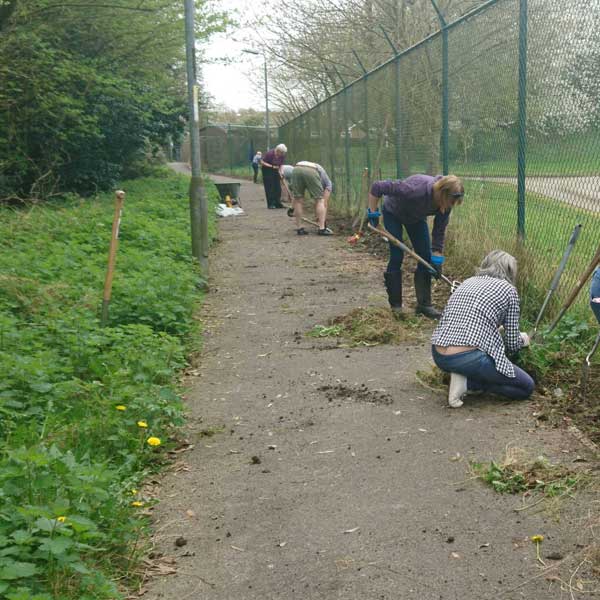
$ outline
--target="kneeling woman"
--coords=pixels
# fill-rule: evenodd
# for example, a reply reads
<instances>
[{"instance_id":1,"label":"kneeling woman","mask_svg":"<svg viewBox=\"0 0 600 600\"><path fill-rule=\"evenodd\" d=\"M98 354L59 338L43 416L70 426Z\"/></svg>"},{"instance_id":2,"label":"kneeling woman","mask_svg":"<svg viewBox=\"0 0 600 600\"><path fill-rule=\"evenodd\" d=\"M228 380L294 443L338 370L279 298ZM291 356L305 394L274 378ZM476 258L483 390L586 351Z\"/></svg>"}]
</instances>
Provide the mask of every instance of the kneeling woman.
<instances>
[{"instance_id":1,"label":"kneeling woman","mask_svg":"<svg viewBox=\"0 0 600 600\"><path fill-rule=\"evenodd\" d=\"M476 276L469 278L457 288L450 298L432 338L432 352L434 361L439 368L451 374L448 402L452 408L462 407L464 396L469 392L488 392L514 399L527 399L534 389L534 381L526 372L510 362L505 351L514 352L529 344L529 336L519 330L520 302L516 287L517 263L515 258L503 251L495 250L485 257ZM504 339L498 329L504 327Z\"/></svg>"}]
</instances>

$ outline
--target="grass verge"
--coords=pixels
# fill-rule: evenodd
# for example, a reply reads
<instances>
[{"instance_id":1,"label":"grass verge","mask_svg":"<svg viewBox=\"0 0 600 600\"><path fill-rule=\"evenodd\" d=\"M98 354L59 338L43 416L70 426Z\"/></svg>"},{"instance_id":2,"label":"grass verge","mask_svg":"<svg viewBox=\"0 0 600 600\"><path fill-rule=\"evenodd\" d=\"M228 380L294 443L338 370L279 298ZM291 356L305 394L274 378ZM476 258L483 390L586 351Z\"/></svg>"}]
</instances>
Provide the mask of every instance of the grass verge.
<instances>
[{"instance_id":1,"label":"grass verge","mask_svg":"<svg viewBox=\"0 0 600 600\"><path fill-rule=\"evenodd\" d=\"M145 510L152 501L137 490L145 476L165 463L166 450L175 446L176 430L184 415L175 378L186 362L187 343L196 336L193 312L202 298L197 289L199 273L190 256L188 178L167 174L163 176L125 182L126 197L108 327L100 328L98 319L112 223L113 199L111 194L84 201L75 197L18 211L1 208L0 233L0 437L0 596L9 600L97 600L122 598L122 590L135 579L147 520ZM214 207L218 194L209 184L211 236L215 236Z\"/></svg>"}]
</instances>

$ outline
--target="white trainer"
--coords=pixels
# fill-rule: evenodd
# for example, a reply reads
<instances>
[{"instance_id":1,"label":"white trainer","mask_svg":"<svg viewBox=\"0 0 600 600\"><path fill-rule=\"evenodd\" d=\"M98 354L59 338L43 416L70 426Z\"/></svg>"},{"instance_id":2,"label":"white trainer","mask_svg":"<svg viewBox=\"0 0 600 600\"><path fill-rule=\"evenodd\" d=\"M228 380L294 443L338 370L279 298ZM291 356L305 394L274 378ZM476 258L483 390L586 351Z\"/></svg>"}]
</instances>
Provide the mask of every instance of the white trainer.
<instances>
[{"instance_id":1,"label":"white trainer","mask_svg":"<svg viewBox=\"0 0 600 600\"><path fill-rule=\"evenodd\" d=\"M462 399L467 391L467 379L465 376L455 373L451 373L448 398L448 405L453 408L460 408L463 404Z\"/></svg>"}]
</instances>

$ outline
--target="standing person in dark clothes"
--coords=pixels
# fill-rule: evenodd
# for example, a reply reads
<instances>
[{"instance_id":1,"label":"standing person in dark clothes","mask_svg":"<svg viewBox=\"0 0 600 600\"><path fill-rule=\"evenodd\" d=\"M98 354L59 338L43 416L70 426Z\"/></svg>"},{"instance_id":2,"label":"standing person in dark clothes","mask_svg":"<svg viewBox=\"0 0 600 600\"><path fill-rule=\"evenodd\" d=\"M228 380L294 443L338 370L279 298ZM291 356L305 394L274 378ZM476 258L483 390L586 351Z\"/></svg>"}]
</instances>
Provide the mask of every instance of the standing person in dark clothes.
<instances>
[{"instance_id":1,"label":"standing person in dark clothes","mask_svg":"<svg viewBox=\"0 0 600 600\"><path fill-rule=\"evenodd\" d=\"M261 161L263 181L267 203L267 208L271 209L284 207L281 203L281 183L280 179L281 175L280 171L283 164L287 151L287 147L283 144L279 144L274 148L265 153Z\"/></svg>"},{"instance_id":2,"label":"standing person in dark clothes","mask_svg":"<svg viewBox=\"0 0 600 600\"><path fill-rule=\"evenodd\" d=\"M260 165L262 158L262 152L258 150L252 159L253 179L253 181L256 185L258 176L259 166Z\"/></svg>"},{"instance_id":3,"label":"standing person in dark clothes","mask_svg":"<svg viewBox=\"0 0 600 600\"><path fill-rule=\"evenodd\" d=\"M379 199L384 196L382 213L385 227L392 235L401 240L404 226L416 253L436 268L440 273L444 259L443 253L445 233L451 209L462 202L464 194L464 187L460 179L453 175L435 177L419 174L400 180L375 181L372 185L369 195L367 214L370 223L374 226L378 225L381 214L379 210ZM405 314L402 307L402 275L403 251L390 243L390 257L384 279L390 305L393 311L400 317ZM431 305L431 273L420 262L414 275L415 288L417 299L416 313L437 320L442 314ZM434 215L434 220L431 241L427 220L429 215Z\"/></svg>"}]
</instances>

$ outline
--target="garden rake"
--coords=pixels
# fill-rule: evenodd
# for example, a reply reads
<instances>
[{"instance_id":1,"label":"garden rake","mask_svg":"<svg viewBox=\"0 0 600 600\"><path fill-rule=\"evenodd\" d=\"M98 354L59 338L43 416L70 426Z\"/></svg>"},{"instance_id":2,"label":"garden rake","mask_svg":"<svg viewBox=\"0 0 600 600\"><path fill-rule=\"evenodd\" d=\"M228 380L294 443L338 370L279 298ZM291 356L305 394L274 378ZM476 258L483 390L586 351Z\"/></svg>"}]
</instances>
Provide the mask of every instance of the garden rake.
<instances>
[{"instance_id":1,"label":"garden rake","mask_svg":"<svg viewBox=\"0 0 600 600\"><path fill-rule=\"evenodd\" d=\"M430 273L435 277L439 277L445 283L449 286L452 293L460 285L459 281L449 279L449 278L442 274L438 274L437 270L429 263L390 233L381 225L374 227L369 223L367 228L379 234L390 243L395 245L411 256L420 263L427 268Z\"/></svg>"},{"instance_id":2,"label":"garden rake","mask_svg":"<svg viewBox=\"0 0 600 600\"><path fill-rule=\"evenodd\" d=\"M534 339L536 335L539 324L552 296L558 287L559 282L564 271L568 260L571 254L581 232L582 226L580 223L574 227L567 246L553 278L546 296L537 317L530 337Z\"/></svg>"},{"instance_id":3,"label":"garden rake","mask_svg":"<svg viewBox=\"0 0 600 600\"><path fill-rule=\"evenodd\" d=\"M594 256L583 273L558 314L548 329L543 334L547 335L552 332L574 301L581 290L592 274L595 269L600 263L600 245L599 245Z\"/></svg>"}]
</instances>

